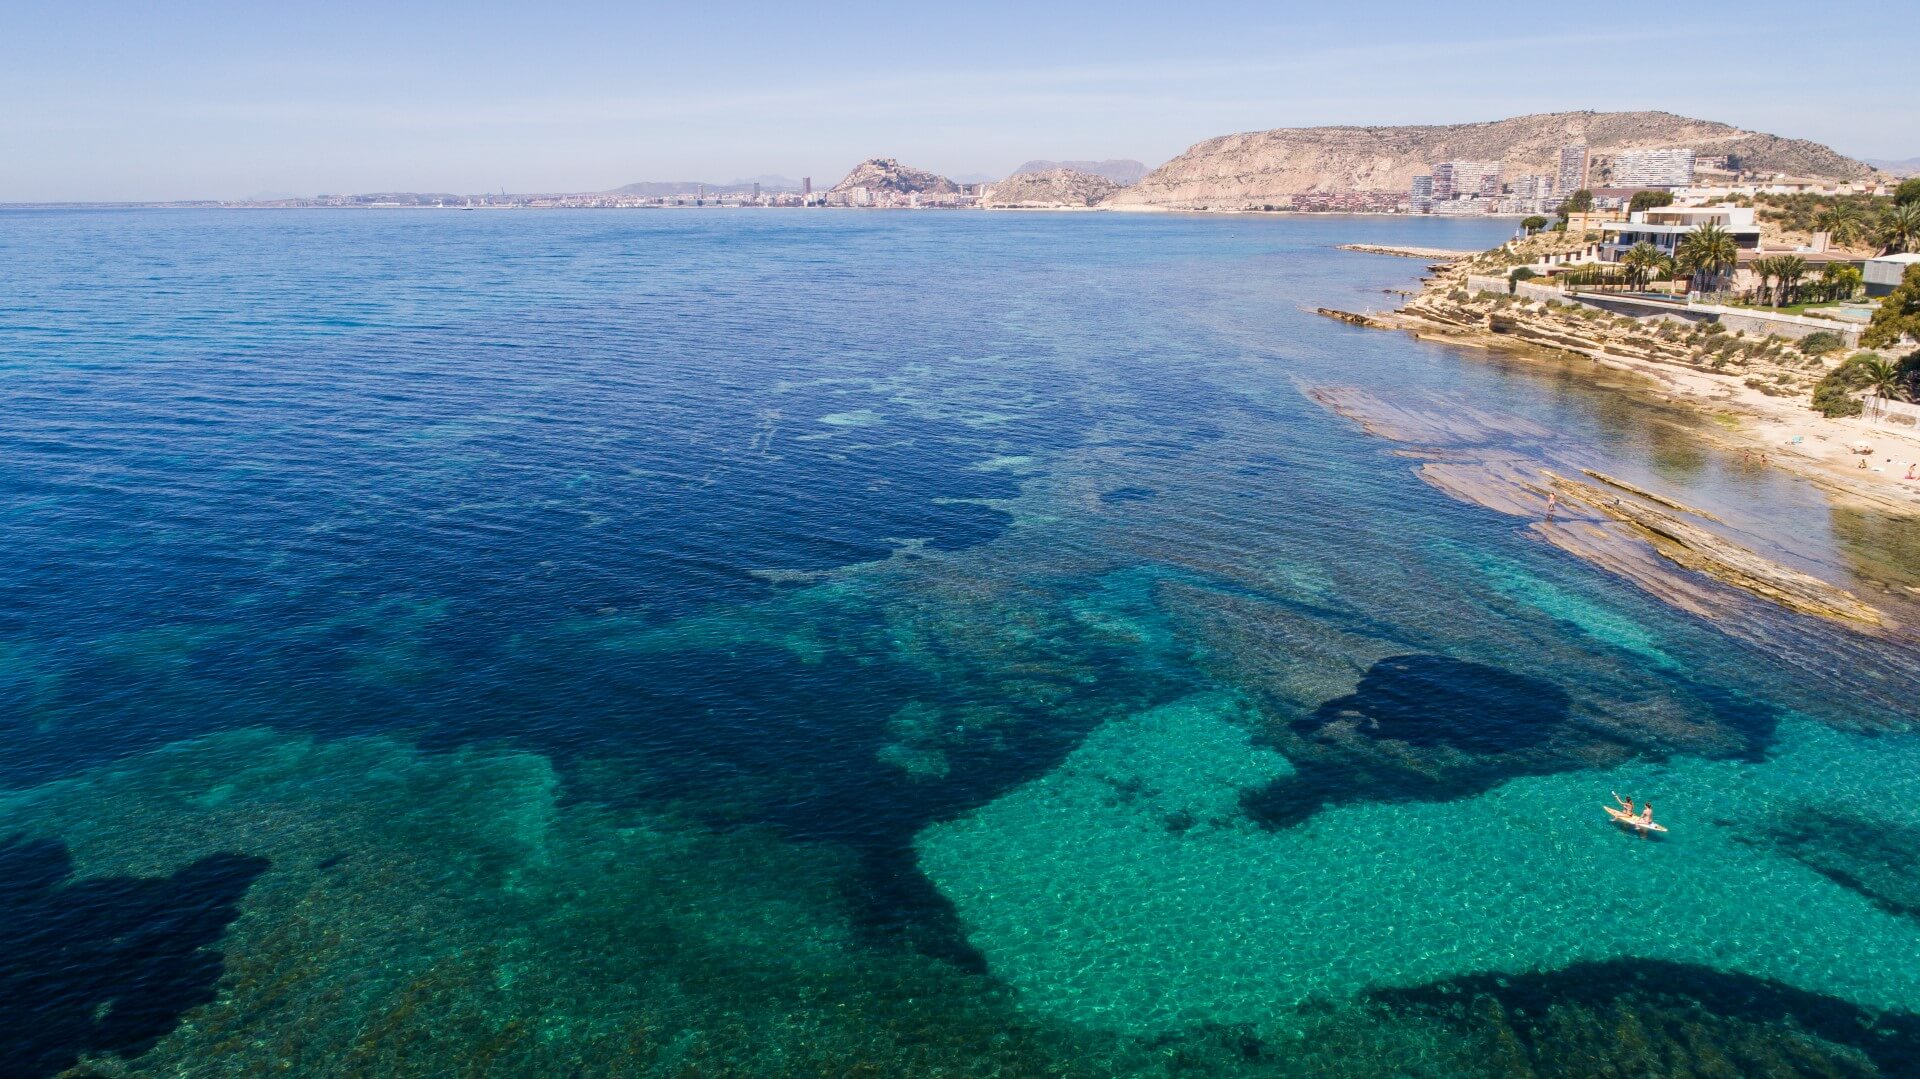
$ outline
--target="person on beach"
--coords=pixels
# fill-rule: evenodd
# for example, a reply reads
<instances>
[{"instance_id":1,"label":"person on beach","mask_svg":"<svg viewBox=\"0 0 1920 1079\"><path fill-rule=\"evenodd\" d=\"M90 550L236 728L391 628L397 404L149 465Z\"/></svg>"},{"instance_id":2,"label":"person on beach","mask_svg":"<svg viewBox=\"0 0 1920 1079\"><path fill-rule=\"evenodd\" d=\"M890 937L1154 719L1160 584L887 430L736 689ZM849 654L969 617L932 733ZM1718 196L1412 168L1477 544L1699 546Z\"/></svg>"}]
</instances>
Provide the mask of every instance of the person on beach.
<instances>
[{"instance_id":1,"label":"person on beach","mask_svg":"<svg viewBox=\"0 0 1920 1079\"><path fill-rule=\"evenodd\" d=\"M1550 490L1547 495L1546 517L1550 520L1557 506L1557 494Z\"/></svg>"},{"instance_id":2,"label":"person on beach","mask_svg":"<svg viewBox=\"0 0 1920 1079\"><path fill-rule=\"evenodd\" d=\"M1920 475L1916 475L1916 468L1920 466L1920 462L1910 462L1904 478L1909 481L1920 480Z\"/></svg>"}]
</instances>

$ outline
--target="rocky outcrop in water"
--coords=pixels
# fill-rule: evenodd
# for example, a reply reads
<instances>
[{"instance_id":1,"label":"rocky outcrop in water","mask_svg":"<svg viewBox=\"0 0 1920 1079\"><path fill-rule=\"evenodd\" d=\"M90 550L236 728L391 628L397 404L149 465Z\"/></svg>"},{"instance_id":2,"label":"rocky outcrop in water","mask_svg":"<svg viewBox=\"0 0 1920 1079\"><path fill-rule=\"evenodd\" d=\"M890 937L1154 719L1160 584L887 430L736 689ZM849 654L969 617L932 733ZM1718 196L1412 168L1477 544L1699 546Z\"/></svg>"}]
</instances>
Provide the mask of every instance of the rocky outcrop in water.
<instances>
[{"instance_id":1,"label":"rocky outcrop in water","mask_svg":"<svg viewBox=\"0 0 1920 1079\"><path fill-rule=\"evenodd\" d=\"M1067 168L1058 168L1035 174L1016 174L988 189L983 201L990 207L1017 208L1075 208L1092 206L1120 190L1119 185L1103 177Z\"/></svg>"},{"instance_id":2,"label":"rocky outcrop in water","mask_svg":"<svg viewBox=\"0 0 1920 1079\"><path fill-rule=\"evenodd\" d=\"M1201 142L1108 201L1114 207L1243 209L1250 206L1286 205L1294 195L1318 192L1376 191L1407 192L1414 175L1430 172L1435 163L1451 160L1501 161L1508 175L1557 173L1560 147L1584 141L1594 156L1595 183L1604 181L1610 157L1623 151L1689 147L1703 157L1733 156L1748 170L1845 179L1869 176L1871 167L1818 144L1660 112L1584 112L1530 115L1491 122L1458 125L1288 128L1228 135Z\"/></svg>"}]
</instances>

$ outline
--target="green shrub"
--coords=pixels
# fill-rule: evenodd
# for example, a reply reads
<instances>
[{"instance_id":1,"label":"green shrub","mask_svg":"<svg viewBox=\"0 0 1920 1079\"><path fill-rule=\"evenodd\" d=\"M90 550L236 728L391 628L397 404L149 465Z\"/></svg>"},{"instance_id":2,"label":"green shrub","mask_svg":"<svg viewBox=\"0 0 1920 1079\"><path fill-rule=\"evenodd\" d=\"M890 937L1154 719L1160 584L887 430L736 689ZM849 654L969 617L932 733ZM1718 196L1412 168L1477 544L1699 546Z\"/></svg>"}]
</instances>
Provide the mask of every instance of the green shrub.
<instances>
[{"instance_id":1,"label":"green shrub","mask_svg":"<svg viewBox=\"0 0 1920 1079\"><path fill-rule=\"evenodd\" d=\"M1824 376L1815 386L1812 397L1812 407L1829 418L1859 415L1863 410L1862 403L1850 394L1866 387L1871 380L1866 364L1880 360L1878 356L1870 352L1859 352L1850 357L1838 367Z\"/></svg>"},{"instance_id":2,"label":"green shrub","mask_svg":"<svg viewBox=\"0 0 1920 1079\"><path fill-rule=\"evenodd\" d=\"M1826 355L1840 350L1845 344L1845 339L1839 332L1820 330L1806 336L1798 342L1798 347L1801 352L1810 356Z\"/></svg>"},{"instance_id":3,"label":"green shrub","mask_svg":"<svg viewBox=\"0 0 1920 1079\"><path fill-rule=\"evenodd\" d=\"M1509 276L1509 280L1518 281L1529 280L1537 276L1537 273L1526 266L1520 266L1512 271Z\"/></svg>"}]
</instances>

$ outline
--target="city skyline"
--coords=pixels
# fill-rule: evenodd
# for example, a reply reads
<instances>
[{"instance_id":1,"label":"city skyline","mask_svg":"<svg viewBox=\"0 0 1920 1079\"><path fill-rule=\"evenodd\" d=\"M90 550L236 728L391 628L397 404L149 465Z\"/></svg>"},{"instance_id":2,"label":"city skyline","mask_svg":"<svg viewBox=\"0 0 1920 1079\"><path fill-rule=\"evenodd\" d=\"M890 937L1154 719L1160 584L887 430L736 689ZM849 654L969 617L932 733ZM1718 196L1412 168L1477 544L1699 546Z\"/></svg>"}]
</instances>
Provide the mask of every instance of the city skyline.
<instances>
[{"instance_id":1,"label":"city skyline","mask_svg":"<svg viewBox=\"0 0 1920 1079\"><path fill-rule=\"evenodd\" d=\"M1838 4L1815 15L1780 4L1712 5L1607 27L1464 24L1431 4L1384 4L1363 24L1329 14L1230 4L1203 20L1170 20L1129 4L1038 13L989 2L956 19L946 12L868 20L779 5L644 10L590 5L553 20L505 6L307 11L204 4L158 12L111 2L81 11L48 8L16 16L0 49L0 90L19 106L0 116L0 201L161 200L379 191L600 191L639 181L717 181L775 173L832 182L864 157L888 155L949 176L1003 175L1028 158L1133 158L1155 166L1207 137L1285 126L1456 123L1559 110L1657 109L1823 143L1851 156L1897 158L1920 152L1920 89L1913 74L1890 67L1868 110L1837 108L1832 97L1753 77L1787 20L1873 18L1873 6ZM1791 43L1797 63L1847 60L1858 45L1842 35L1801 35ZM1607 57L1606 79L1563 79L1570 53ZM1920 31L1898 22L1882 27L1889 56L1911 51ZM1688 44L1688 78L1672 78L1672 42Z\"/></svg>"}]
</instances>

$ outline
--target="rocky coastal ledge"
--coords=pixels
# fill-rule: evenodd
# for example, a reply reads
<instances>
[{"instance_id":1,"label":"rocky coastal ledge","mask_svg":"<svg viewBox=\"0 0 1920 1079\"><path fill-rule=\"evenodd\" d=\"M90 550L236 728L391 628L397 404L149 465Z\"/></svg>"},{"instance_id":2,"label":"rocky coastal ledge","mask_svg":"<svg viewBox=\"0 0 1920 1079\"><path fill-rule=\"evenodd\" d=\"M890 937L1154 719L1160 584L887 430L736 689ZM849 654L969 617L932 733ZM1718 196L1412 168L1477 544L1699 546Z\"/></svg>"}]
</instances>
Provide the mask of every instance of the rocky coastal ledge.
<instances>
[{"instance_id":1,"label":"rocky coastal ledge","mask_svg":"<svg viewBox=\"0 0 1920 1079\"><path fill-rule=\"evenodd\" d=\"M1920 516L1920 485L1903 480L1908 463L1920 462L1920 433L1858 418L1829 419L1810 409L1812 387L1828 370L1833 357L1807 354L1796 341L1726 329L1718 324L1632 318L1579 303L1533 299L1468 287L1475 275L1497 273L1477 256L1435 263L1420 289L1395 310L1358 312L1322 307L1317 313L1360 327L1402 330L1420 338L1549 362L1583 360L1644 378L1606 383L1655 404L1684 407L1711 420L1694 431L1698 436L1805 477L1848 505L1899 516ZM1873 448L1865 463L1853 447L1863 443Z\"/></svg>"},{"instance_id":2,"label":"rocky coastal ledge","mask_svg":"<svg viewBox=\"0 0 1920 1079\"><path fill-rule=\"evenodd\" d=\"M1532 535L1628 580L1664 602L1716 622L1736 636L1762 638L1768 632L1751 599L1881 638L1895 631L1894 618L1847 589L1774 560L1708 526L1725 524L1716 515L1578 463L1579 448L1546 459L1504 447L1549 438L1551 433L1457 400L1417 396L1394 401L1351 386L1302 386L1308 397L1375 436L1402 444L1398 455L1421 461L1417 475L1454 498L1512 516L1532 519ZM1596 483L1575 479L1549 466L1578 470ZM1567 453L1577 462L1570 468L1563 462Z\"/></svg>"},{"instance_id":3,"label":"rocky coastal ledge","mask_svg":"<svg viewBox=\"0 0 1920 1079\"><path fill-rule=\"evenodd\" d=\"M1338 245L1338 249L1363 253L1397 256L1427 260L1448 261L1473 257L1477 252L1447 248L1351 243Z\"/></svg>"}]
</instances>

